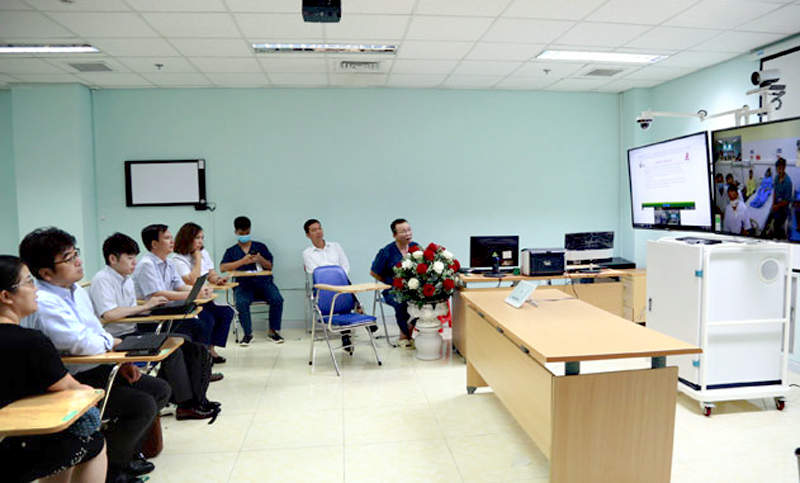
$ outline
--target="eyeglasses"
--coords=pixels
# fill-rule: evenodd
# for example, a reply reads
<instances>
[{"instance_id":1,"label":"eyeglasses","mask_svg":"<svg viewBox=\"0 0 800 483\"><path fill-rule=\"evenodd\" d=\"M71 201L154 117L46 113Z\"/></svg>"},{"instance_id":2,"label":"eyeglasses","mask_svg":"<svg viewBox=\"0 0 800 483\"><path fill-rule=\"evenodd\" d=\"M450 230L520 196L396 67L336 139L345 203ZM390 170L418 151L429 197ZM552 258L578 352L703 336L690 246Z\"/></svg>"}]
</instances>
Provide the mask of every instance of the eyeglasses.
<instances>
[{"instance_id":1,"label":"eyeglasses","mask_svg":"<svg viewBox=\"0 0 800 483\"><path fill-rule=\"evenodd\" d=\"M62 263L73 263L80 258L80 249L76 247L71 255L63 259L64 260L54 262L55 265Z\"/></svg>"},{"instance_id":2,"label":"eyeglasses","mask_svg":"<svg viewBox=\"0 0 800 483\"><path fill-rule=\"evenodd\" d=\"M27 277L28 278L26 278L20 282L14 285L12 285L11 290L16 289L22 286L28 286L32 287L35 286L35 283L33 275L29 273Z\"/></svg>"}]
</instances>

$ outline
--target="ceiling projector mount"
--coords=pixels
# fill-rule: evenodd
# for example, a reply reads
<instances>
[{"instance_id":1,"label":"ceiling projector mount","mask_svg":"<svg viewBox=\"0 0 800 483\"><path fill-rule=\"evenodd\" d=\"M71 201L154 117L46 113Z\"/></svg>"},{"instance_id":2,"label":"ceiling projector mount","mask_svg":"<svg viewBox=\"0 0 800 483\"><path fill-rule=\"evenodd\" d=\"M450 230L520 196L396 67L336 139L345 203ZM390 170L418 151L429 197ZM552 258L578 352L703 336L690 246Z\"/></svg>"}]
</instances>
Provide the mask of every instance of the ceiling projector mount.
<instances>
[{"instance_id":1,"label":"ceiling projector mount","mask_svg":"<svg viewBox=\"0 0 800 483\"><path fill-rule=\"evenodd\" d=\"M340 21L341 15L341 0L302 0L302 14L305 22L326 23L335 23Z\"/></svg>"}]
</instances>

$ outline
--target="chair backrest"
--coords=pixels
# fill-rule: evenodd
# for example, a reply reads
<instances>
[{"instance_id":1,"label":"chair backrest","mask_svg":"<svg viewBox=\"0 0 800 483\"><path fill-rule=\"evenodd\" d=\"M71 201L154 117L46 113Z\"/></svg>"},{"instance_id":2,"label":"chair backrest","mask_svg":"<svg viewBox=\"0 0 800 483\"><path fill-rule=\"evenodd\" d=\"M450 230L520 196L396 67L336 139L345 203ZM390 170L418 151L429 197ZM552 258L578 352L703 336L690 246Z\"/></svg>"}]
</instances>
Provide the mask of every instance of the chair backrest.
<instances>
[{"instance_id":1,"label":"chair backrest","mask_svg":"<svg viewBox=\"0 0 800 483\"><path fill-rule=\"evenodd\" d=\"M335 265L316 267L313 273L313 283L316 284L320 283L332 285L350 285L350 282L343 268ZM335 293L330 291L314 289L318 306L324 317L331 313L331 306ZM355 297L351 294L340 294L336 299L336 303L333 312L335 314L340 314L352 312L355 308Z\"/></svg>"}]
</instances>

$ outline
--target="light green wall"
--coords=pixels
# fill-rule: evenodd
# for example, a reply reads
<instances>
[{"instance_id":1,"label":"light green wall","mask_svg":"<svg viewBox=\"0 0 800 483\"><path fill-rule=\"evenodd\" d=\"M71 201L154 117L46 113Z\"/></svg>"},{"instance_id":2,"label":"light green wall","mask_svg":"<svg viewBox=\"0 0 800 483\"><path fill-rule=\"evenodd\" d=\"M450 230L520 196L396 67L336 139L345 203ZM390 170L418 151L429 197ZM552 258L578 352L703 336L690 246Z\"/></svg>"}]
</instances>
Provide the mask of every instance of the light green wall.
<instances>
[{"instance_id":1,"label":"light green wall","mask_svg":"<svg viewBox=\"0 0 800 483\"><path fill-rule=\"evenodd\" d=\"M302 318L302 251L308 244L301 225L309 217L321 218L327 239L341 243L351 259L353 282L368 281L369 266L377 250L391 240L389 224L394 217L408 217L419 242L435 241L447 246L467 264L470 234L520 234L522 247L563 246L563 234L574 230L619 230L619 103L615 94L577 93L409 90L110 90L94 92L94 108L100 239L117 230L136 236L144 225L160 221L170 225L174 234L182 223L192 220L206 228L206 239L218 263L225 247L234 244L232 218L244 213L254 220L254 237L265 240L276 257L276 282L287 298L286 319ZM125 208L123 161L135 159L184 159L197 157L207 159L209 200L218 204L215 213L197 213L191 208Z\"/></svg>"},{"instance_id":2,"label":"light green wall","mask_svg":"<svg viewBox=\"0 0 800 483\"><path fill-rule=\"evenodd\" d=\"M13 155L13 137L11 103L11 90L0 90L0 254L16 254L19 241L18 236L18 229L15 174Z\"/></svg>"}]
</instances>

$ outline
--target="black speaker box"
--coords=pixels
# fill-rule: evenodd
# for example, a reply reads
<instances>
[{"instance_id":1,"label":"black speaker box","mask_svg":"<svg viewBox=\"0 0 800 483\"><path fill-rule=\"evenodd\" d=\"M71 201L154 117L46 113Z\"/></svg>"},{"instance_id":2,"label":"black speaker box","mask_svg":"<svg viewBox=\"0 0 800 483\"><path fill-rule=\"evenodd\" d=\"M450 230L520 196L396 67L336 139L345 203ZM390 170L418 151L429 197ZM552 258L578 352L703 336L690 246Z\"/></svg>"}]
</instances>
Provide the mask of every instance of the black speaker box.
<instances>
[{"instance_id":1,"label":"black speaker box","mask_svg":"<svg viewBox=\"0 0 800 483\"><path fill-rule=\"evenodd\" d=\"M339 22L341 17L341 0L303 0L302 9L303 18L305 22Z\"/></svg>"}]
</instances>

